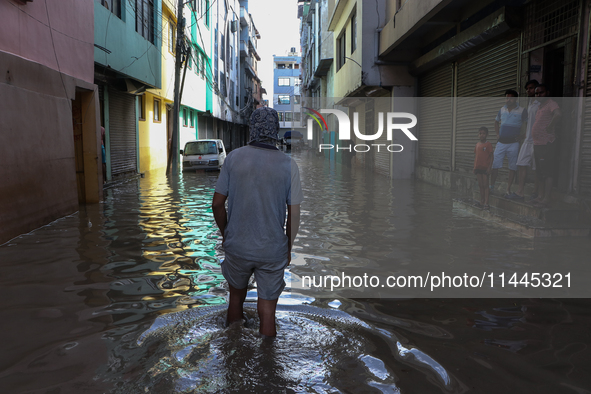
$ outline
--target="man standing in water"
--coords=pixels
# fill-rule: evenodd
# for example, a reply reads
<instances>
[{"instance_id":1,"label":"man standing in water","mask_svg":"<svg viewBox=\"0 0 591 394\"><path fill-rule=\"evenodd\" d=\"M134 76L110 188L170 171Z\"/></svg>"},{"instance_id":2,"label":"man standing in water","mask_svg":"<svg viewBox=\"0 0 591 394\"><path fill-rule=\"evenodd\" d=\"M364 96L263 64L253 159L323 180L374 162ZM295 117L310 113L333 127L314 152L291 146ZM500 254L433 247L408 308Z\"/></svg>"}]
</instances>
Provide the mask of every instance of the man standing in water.
<instances>
[{"instance_id":1,"label":"man standing in water","mask_svg":"<svg viewBox=\"0 0 591 394\"><path fill-rule=\"evenodd\" d=\"M223 236L225 259L222 265L222 272L229 285L230 293L227 321L230 324L243 318L243 304L246 298L249 279L254 272L258 295L257 309L260 320L260 332L263 336L272 337L276 336L275 313L278 298L285 286L284 270L290 262L292 245L299 227L302 194L298 167L294 160L277 149L275 145L278 139L279 120L277 112L273 108L261 107L254 111L250 120L250 140L249 145L230 152L224 162L215 190L212 207L215 220ZM228 211L224 206L228 199Z\"/></svg>"}]
</instances>

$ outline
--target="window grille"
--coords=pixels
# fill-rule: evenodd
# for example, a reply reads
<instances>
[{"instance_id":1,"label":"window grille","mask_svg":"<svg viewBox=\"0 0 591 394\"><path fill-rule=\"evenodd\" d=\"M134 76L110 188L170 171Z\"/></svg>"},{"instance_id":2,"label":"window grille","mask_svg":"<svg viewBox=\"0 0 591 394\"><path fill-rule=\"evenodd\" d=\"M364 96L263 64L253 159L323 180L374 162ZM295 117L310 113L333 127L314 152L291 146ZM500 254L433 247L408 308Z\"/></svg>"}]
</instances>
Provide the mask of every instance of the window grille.
<instances>
[{"instance_id":1,"label":"window grille","mask_svg":"<svg viewBox=\"0 0 591 394\"><path fill-rule=\"evenodd\" d=\"M565 0L561 1L549 0L543 0L541 1L533 1L526 7L525 24L523 39L523 51L529 51L576 34L579 20L580 0Z\"/></svg>"}]
</instances>

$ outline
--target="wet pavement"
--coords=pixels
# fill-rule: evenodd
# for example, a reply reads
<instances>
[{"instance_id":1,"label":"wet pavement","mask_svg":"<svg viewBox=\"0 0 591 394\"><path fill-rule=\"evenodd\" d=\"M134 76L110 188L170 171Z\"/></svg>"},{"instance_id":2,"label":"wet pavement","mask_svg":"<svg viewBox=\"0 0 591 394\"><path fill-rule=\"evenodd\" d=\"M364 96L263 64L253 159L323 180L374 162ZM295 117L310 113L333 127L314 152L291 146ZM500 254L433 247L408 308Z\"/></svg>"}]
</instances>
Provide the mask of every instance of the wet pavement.
<instances>
[{"instance_id":1,"label":"wet pavement","mask_svg":"<svg viewBox=\"0 0 591 394\"><path fill-rule=\"evenodd\" d=\"M589 299L510 298L499 290L499 298L407 298L409 293L370 293L359 291L348 297L292 288L281 296L278 309L278 339L270 343L259 338L254 303L246 306L247 326L224 327L226 291L219 265L223 255L210 205L218 173L184 173L176 180L158 172L108 189L101 205L81 207L81 211L0 246L2 315L0 393L254 393L259 392L350 393L591 393L591 378L587 372L591 361L591 303ZM301 169L305 200L302 206L302 223L287 280L307 275L340 272L378 274L411 272L421 262L437 263L443 271L465 270L476 264L491 268L531 267L543 263L563 268L589 258L589 239L560 239L538 242L453 209L453 193L421 182L393 181L315 159L306 151L293 154ZM256 300L256 286L249 291L249 302ZM380 262L385 259L396 263L386 267Z\"/></svg>"}]
</instances>

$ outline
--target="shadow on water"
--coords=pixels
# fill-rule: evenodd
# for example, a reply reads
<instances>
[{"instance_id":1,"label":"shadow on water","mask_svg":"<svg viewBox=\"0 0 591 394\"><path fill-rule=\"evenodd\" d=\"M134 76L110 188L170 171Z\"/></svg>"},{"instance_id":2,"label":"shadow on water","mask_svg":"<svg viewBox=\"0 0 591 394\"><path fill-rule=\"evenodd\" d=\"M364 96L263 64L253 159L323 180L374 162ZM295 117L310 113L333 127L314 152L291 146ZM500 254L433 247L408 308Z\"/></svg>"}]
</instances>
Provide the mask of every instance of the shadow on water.
<instances>
[{"instance_id":1,"label":"shadow on water","mask_svg":"<svg viewBox=\"0 0 591 394\"><path fill-rule=\"evenodd\" d=\"M252 392L359 393L590 393L589 300L511 299L407 299L389 294L343 298L301 291L292 286L280 298L278 310L279 335L275 341L262 340L257 334L256 283L248 290L247 326L224 327L227 291L219 268L223 254L210 207L218 173L184 173L177 179L155 174L108 189L103 204L85 207L81 211L0 246L2 334L0 366L0 392L15 393L248 393ZM286 281L310 273L357 272L403 273L420 262L437 262L444 270L476 264L533 266L537 258L564 264L583 255L581 241L563 240L541 245L453 210L450 191L417 182L389 182L361 174L359 170L305 160L306 152L294 155L300 166L306 199L302 207L302 226ZM397 262L389 267L379 263L385 259Z\"/></svg>"}]
</instances>

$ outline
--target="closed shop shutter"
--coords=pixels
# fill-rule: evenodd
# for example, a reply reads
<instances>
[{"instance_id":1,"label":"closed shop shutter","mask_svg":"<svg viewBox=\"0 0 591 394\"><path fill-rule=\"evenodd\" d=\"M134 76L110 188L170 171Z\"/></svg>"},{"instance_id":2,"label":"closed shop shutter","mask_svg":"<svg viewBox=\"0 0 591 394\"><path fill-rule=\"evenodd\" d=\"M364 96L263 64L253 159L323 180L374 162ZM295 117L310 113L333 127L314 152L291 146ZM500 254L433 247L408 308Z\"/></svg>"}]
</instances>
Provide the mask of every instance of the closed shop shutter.
<instances>
[{"instance_id":1,"label":"closed shop shutter","mask_svg":"<svg viewBox=\"0 0 591 394\"><path fill-rule=\"evenodd\" d=\"M377 147L372 145L372 149L375 149L375 159L374 163L376 172L383 175L390 176L390 163L391 157L394 153L389 152L386 147L392 143L392 142L387 139L386 124L386 115L390 110L390 98L377 98L372 113L374 119L373 128L367 130L366 133L371 134L375 133L378 129L379 121L378 116L382 115L383 125L382 135L375 141L364 141L364 143L373 144L379 144L379 152Z\"/></svg>"},{"instance_id":2,"label":"closed shop shutter","mask_svg":"<svg viewBox=\"0 0 591 394\"><path fill-rule=\"evenodd\" d=\"M113 176L137 172L137 156L136 125L135 96L117 91L109 88L109 127L110 143L111 171Z\"/></svg>"},{"instance_id":3,"label":"closed shop shutter","mask_svg":"<svg viewBox=\"0 0 591 394\"><path fill-rule=\"evenodd\" d=\"M505 103L504 94L505 90L510 89L518 90L518 82L519 70L518 66L519 52L519 39L510 39L479 51L463 61L458 62L457 79L457 118L455 146L455 169L464 172L471 172L474 164L474 148L478 140L478 128L485 125L489 130L489 141L496 142L496 135L494 129L494 120L499 110Z\"/></svg>"},{"instance_id":4,"label":"closed shop shutter","mask_svg":"<svg viewBox=\"0 0 591 394\"><path fill-rule=\"evenodd\" d=\"M419 149L419 161L421 165L444 170L450 170L451 164L452 130L452 113L453 69L451 64L446 64L419 77L419 123L419 135L418 139Z\"/></svg>"},{"instance_id":5,"label":"closed shop shutter","mask_svg":"<svg viewBox=\"0 0 591 394\"><path fill-rule=\"evenodd\" d=\"M580 174L579 179L579 191L583 194L591 195L591 79L591 65L588 60L587 80L585 106L584 121L584 126L581 132L580 154L579 169Z\"/></svg>"}]
</instances>

